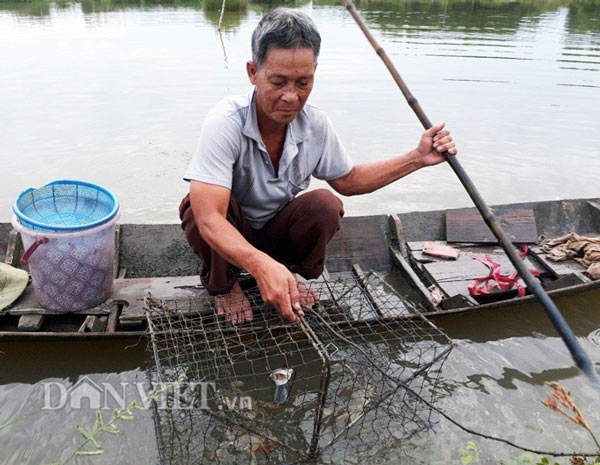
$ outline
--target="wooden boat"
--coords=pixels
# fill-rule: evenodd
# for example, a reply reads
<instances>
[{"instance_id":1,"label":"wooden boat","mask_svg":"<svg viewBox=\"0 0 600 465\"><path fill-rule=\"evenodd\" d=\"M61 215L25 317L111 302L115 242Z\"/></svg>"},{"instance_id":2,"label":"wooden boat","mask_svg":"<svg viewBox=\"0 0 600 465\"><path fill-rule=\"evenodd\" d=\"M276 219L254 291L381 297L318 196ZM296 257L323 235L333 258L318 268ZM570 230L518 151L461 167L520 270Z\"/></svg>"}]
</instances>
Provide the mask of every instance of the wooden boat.
<instances>
[{"instance_id":1,"label":"wooden boat","mask_svg":"<svg viewBox=\"0 0 600 465\"><path fill-rule=\"evenodd\" d=\"M470 257L469 252L482 257L490 253L506 273L511 273L511 266L474 209L457 209L385 215L344 218L342 228L329 245L326 267L330 279L353 279L360 285L366 271L375 270L425 314L433 318L499 309L533 302L534 296L528 295L518 298L516 289L475 297L466 289L469 283L488 274L486 267ZM112 297L101 306L68 314L59 314L43 309L37 304L31 284L12 306L0 312L0 340L131 338L141 338L146 332L144 297L151 296L158 299L183 299L207 295L197 279L201 264L190 249L179 226L175 224L147 225L123 224L118 226L116 238L117 248L115 285ZM585 292L600 288L600 282L590 279L583 266L574 261L551 262L535 243L539 234L554 238L571 232L592 236L600 236L600 199L579 199L515 204L494 207L496 214L502 217L506 229L514 238L516 243L529 243L528 265L540 272L539 278L550 295L556 297ZM0 259L16 267L22 252L21 239L8 223L0 223ZM451 245L462 252L457 260L448 260L423 254L422 248L425 241ZM429 290L437 286L441 302L436 301ZM412 318L408 310L399 317Z\"/></svg>"}]
</instances>

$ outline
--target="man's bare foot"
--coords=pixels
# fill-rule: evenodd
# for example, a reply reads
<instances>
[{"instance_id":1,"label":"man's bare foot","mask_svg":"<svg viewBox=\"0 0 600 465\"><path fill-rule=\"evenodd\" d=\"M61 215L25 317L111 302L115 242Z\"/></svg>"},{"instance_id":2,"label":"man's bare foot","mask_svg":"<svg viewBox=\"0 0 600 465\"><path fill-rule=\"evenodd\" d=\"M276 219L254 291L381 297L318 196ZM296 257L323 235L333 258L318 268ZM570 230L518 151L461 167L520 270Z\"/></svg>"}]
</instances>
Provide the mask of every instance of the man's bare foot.
<instances>
[{"instance_id":1,"label":"man's bare foot","mask_svg":"<svg viewBox=\"0 0 600 465\"><path fill-rule=\"evenodd\" d=\"M252 321L253 315L251 305L248 299L244 294L238 282L236 281L229 294L218 296L215 297L215 307L216 305L218 315L225 316L226 321L230 322L234 325Z\"/></svg>"},{"instance_id":2,"label":"man's bare foot","mask_svg":"<svg viewBox=\"0 0 600 465\"><path fill-rule=\"evenodd\" d=\"M296 278L299 295L300 303L303 309L308 310L312 309L318 298L315 292L308 286L304 283L298 275L294 274L295 278Z\"/></svg>"}]
</instances>

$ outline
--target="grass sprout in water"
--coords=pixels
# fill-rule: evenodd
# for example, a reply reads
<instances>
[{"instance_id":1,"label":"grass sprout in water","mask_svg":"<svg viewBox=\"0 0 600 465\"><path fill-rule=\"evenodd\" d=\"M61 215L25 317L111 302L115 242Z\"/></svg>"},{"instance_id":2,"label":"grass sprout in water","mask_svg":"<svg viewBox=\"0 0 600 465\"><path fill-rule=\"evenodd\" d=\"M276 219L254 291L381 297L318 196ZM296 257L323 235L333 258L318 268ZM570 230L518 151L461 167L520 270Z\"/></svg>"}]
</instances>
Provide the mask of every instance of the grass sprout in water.
<instances>
[{"instance_id":1,"label":"grass sprout in water","mask_svg":"<svg viewBox=\"0 0 600 465\"><path fill-rule=\"evenodd\" d=\"M131 401L124 409L115 409L109 420L105 422L100 410L96 412L96 418L91 430L87 431L77 423L76 428L84 439L82 443L72 451L64 461L56 462L48 465L65 465L77 456L91 456L102 455L104 452L104 448L98 441L98 437L103 433L117 435L121 433L117 425L119 421L131 421L135 419L134 410L146 411L152 401L157 401L161 395L167 394L170 390L175 388L179 385L179 381L169 384L153 391L148 395L142 399L141 405L135 400Z\"/></svg>"},{"instance_id":2,"label":"grass sprout in water","mask_svg":"<svg viewBox=\"0 0 600 465\"><path fill-rule=\"evenodd\" d=\"M540 402L546 407L564 416L574 423L588 431L596 446L599 454L600 454L600 445L590 426L580 410L572 399L571 394L568 390L558 383L554 382L546 382L546 385L552 388L552 392L546 392L546 399ZM583 465L587 463L584 457L575 456L571 458L571 463L575 465ZM594 463L600 463L600 455L596 459Z\"/></svg>"}]
</instances>

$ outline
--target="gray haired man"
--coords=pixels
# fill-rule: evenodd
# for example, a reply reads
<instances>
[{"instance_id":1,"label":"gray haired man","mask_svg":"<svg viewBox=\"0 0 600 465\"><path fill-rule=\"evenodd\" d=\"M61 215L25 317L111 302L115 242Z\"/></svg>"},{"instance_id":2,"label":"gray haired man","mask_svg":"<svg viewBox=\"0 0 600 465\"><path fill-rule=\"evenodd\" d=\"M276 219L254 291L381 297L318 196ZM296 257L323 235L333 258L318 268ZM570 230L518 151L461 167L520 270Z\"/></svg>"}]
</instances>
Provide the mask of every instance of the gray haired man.
<instances>
[{"instance_id":1,"label":"gray haired man","mask_svg":"<svg viewBox=\"0 0 600 465\"><path fill-rule=\"evenodd\" d=\"M312 20L302 12L278 7L262 17L252 36L252 61L247 62L247 72L254 89L251 95L225 98L211 110L204 121L197 149L184 178L190 182L190 192L179 205L182 227L193 250L205 262L201 278L207 290L213 295L219 313L234 324L252 320L252 310L237 281L237 271L244 268L255 278L263 300L274 305L286 320L293 321L314 303L314 296L296 275L309 279L318 277L322 273L327 243L339 229L343 211L342 203L330 190L320 189L296 196L308 187L312 176L324 180L340 195L355 195L369 193L389 184L422 167L435 165L444 161L442 152L457 153L453 140L443 124L433 127L423 134L417 148L399 156L375 163L354 165L326 115L319 109L306 103L313 87L321 38Z\"/></svg>"}]
</instances>

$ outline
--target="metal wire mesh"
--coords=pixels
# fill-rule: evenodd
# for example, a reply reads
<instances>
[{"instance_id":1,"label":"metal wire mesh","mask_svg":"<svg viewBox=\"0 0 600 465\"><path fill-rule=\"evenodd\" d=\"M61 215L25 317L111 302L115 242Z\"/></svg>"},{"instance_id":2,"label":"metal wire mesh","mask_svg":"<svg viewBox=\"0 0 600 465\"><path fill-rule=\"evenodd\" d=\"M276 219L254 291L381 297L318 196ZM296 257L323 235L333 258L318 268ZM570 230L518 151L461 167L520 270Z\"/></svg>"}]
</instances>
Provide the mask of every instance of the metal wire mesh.
<instances>
[{"instance_id":1,"label":"metal wire mesh","mask_svg":"<svg viewBox=\"0 0 600 465\"><path fill-rule=\"evenodd\" d=\"M376 274L367 274L358 279L315 282L310 287L318 302L297 324L285 323L274 309L264 304L256 287L243 290L252 305L254 317L251 323L232 325L219 316L212 299L161 301L149 298L146 303L153 362L150 372L153 383L179 383L178 388L156 404L155 417L162 463L176 464L223 463L295 463L314 460L336 463L356 463L385 452L391 441L404 439L431 426L430 410L414 393L433 402L439 369L451 347L451 342L441 331L405 302Z\"/></svg>"}]
</instances>

